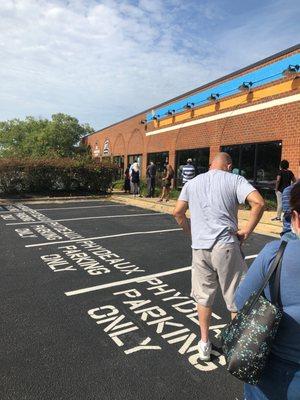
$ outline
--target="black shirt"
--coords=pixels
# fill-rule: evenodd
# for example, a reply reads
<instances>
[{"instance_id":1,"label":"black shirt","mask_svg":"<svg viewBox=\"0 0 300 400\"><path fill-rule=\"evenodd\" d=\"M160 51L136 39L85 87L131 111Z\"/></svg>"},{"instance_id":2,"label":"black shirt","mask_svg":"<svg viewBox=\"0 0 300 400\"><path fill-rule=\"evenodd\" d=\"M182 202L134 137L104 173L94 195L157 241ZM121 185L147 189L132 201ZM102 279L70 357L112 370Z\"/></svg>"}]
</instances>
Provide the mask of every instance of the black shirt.
<instances>
[{"instance_id":1,"label":"black shirt","mask_svg":"<svg viewBox=\"0 0 300 400\"><path fill-rule=\"evenodd\" d=\"M135 171L133 168L131 172L131 177L132 183L139 183L140 179L139 178L139 171Z\"/></svg>"},{"instance_id":2,"label":"black shirt","mask_svg":"<svg viewBox=\"0 0 300 400\"><path fill-rule=\"evenodd\" d=\"M278 176L280 176L279 184L278 187L278 191L283 192L283 190L287 187L291 185L295 178L293 172L289 170L281 170L278 172Z\"/></svg>"},{"instance_id":3,"label":"black shirt","mask_svg":"<svg viewBox=\"0 0 300 400\"><path fill-rule=\"evenodd\" d=\"M147 177L154 178L156 175L156 167L153 163L153 165L149 165L147 168L147 169L146 173Z\"/></svg>"}]
</instances>

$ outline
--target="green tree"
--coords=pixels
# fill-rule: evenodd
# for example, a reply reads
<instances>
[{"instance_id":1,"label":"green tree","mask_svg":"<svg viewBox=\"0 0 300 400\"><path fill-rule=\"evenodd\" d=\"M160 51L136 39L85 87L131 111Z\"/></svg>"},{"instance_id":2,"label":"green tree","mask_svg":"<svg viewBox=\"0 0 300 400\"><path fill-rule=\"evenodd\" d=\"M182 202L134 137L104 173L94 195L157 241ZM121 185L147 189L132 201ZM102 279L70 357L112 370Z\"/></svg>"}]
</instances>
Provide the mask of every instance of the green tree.
<instances>
[{"instance_id":1,"label":"green tree","mask_svg":"<svg viewBox=\"0 0 300 400\"><path fill-rule=\"evenodd\" d=\"M83 125L75 118L65 114L60 113L52 115L51 120L45 119L36 119L32 117L27 117L23 120L16 119L0 122L0 156L5 157L67 157L84 156L89 154L89 149L81 144L82 137L95 131L88 125Z\"/></svg>"}]
</instances>

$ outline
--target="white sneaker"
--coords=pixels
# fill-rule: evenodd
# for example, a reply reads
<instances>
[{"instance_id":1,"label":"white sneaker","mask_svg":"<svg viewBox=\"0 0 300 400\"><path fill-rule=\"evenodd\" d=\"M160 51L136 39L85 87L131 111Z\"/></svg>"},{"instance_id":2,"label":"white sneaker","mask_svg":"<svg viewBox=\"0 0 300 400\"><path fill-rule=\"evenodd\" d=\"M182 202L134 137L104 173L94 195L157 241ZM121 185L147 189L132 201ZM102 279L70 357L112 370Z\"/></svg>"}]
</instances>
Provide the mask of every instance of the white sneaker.
<instances>
[{"instance_id":1,"label":"white sneaker","mask_svg":"<svg viewBox=\"0 0 300 400\"><path fill-rule=\"evenodd\" d=\"M210 359L212 347L211 343L209 342L205 345L202 344L200 340L198 343L198 349L200 357L198 358L203 361L210 361Z\"/></svg>"}]
</instances>

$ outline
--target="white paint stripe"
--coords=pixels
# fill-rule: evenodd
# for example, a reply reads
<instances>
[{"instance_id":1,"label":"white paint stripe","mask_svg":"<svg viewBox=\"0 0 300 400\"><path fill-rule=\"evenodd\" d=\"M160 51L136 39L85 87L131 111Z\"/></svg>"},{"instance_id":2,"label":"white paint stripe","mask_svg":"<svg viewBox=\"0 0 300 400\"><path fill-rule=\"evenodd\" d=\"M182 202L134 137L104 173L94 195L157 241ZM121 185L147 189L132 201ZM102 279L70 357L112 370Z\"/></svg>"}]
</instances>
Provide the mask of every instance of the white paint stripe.
<instances>
[{"instance_id":1,"label":"white paint stripe","mask_svg":"<svg viewBox=\"0 0 300 400\"><path fill-rule=\"evenodd\" d=\"M48 246L52 245L70 243L77 242L81 242L91 240L107 239L112 238L128 236L141 235L153 234L160 233L178 231L182 231L182 229L180 228L173 228L171 229L149 231L142 232L144 231L142 231L125 233L112 235L100 236L92 237L77 239L60 241L50 242L26 245L25 247L28 248L44 246Z\"/></svg>"},{"instance_id":2,"label":"white paint stripe","mask_svg":"<svg viewBox=\"0 0 300 400\"><path fill-rule=\"evenodd\" d=\"M37 208L35 209L31 208L32 210L37 211L49 211L62 210L77 209L75 210L84 209L95 208L114 207L128 207L128 205L126 204L115 204L113 205L106 205L92 206L72 207L60 207L54 208L56 207L48 208ZM21 208L20 210L14 211L0 211L0 215L3 214L17 213L22 212Z\"/></svg>"},{"instance_id":3,"label":"white paint stripe","mask_svg":"<svg viewBox=\"0 0 300 400\"><path fill-rule=\"evenodd\" d=\"M132 283L140 283L158 277L170 275L187 271L191 270L191 266L187 266L189 267L184 267L176 269L166 271L154 274L146 275L142 277L133 278L125 280L123 280L115 282L111 282L106 284L89 287L72 291L66 292L65 293L66 296L72 296L84 293L100 290L108 288L113 287L124 285Z\"/></svg>"},{"instance_id":4,"label":"white paint stripe","mask_svg":"<svg viewBox=\"0 0 300 400\"><path fill-rule=\"evenodd\" d=\"M57 222L73 221L80 220L85 220L104 219L115 218L134 217L149 216L153 216L170 215L167 213L150 213L136 214L132 213L132 214L117 215L103 216L80 217L76 218L60 219L51 219L44 221L24 222L10 223L6 224L7 226L18 225L31 224L29 225L36 224L48 223Z\"/></svg>"},{"instance_id":5,"label":"white paint stripe","mask_svg":"<svg viewBox=\"0 0 300 400\"><path fill-rule=\"evenodd\" d=\"M8 211L10 210L4 211L0 211L0 214L6 214L9 213L7 214L14 213L19 213L24 211L21 209L19 209L15 211Z\"/></svg>"},{"instance_id":6,"label":"white paint stripe","mask_svg":"<svg viewBox=\"0 0 300 400\"><path fill-rule=\"evenodd\" d=\"M146 132L146 136L149 136L175 130L178 130L182 128L200 124L226 118L232 117L249 113L266 109L273 107L300 101L300 94L296 94L294 95L285 97L250 106L235 110L221 113L207 117L205 117L191 121L167 127L168 128L163 128L152 131Z\"/></svg>"},{"instance_id":7,"label":"white paint stripe","mask_svg":"<svg viewBox=\"0 0 300 400\"><path fill-rule=\"evenodd\" d=\"M72 207L60 207L54 208L56 207L50 208L41 208L35 209L33 210L42 211L48 211L63 210L76 209L74 210L84 209L97 208L116 207L127 207L127 205L125 204L112 204L114 205L109 204L111 205L106 205L90 206Z\"/></svg>"},{"instance_id":8,"label":"white paint stripe","mask_svg":"<svg viewBox=\"0 0 300 400\"><path fill-rule=\"evenodd\" d=\"M120 281L112 282L106 284L98 285L81 289L78 289L73 291L65 292L65 296L72 296L76 295L104 289L134 283L139 283L159 277L171 275L183 272L189 271L193 268L190 266L184 267L170 270L154 274L147 275L142 277L138 277ZM245 259L248 259L254 258L258 255L250 255L245 257Z\"/></svg>"}]
</instances>

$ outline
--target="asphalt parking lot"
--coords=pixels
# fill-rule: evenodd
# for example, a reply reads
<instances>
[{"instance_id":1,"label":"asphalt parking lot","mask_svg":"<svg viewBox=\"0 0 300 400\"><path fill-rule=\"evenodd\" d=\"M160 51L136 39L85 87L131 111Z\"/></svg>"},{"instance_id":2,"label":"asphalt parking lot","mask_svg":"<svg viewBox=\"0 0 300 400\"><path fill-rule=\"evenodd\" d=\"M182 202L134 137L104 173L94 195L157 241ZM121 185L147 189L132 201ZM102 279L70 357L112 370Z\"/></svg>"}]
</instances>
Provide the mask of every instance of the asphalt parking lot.
<instances>
[{"instance_id":1,"label":"asphalt parking lot","mask_svg":"<svg viewBox=\"0 0 300 400\"><path fill-rule=\"evenodd\" d=\"M25 400L162 399L203 399L242 400L242 385L226 372L216 336L230 317L219 294L215 303L211 332L214 349L211 362L200 362L197 351L198 327L194 301L189 297L191 254L189 238L180 231L171 216L111 202L99 201L9 205L0 207L1 241L1 278L0 282L1 310L1 400ZM271 237L255 234L243 247L249 263Z\"/></svg>"}]
</instances>

